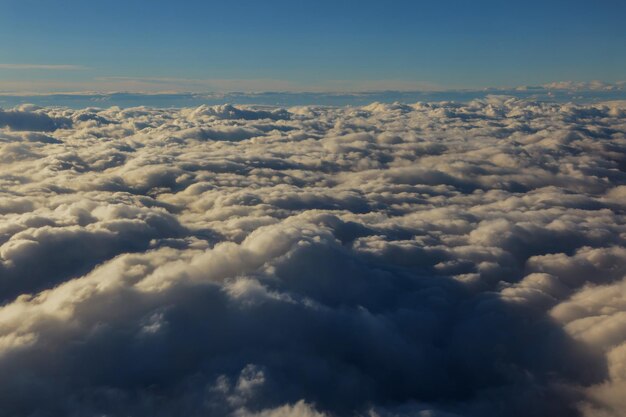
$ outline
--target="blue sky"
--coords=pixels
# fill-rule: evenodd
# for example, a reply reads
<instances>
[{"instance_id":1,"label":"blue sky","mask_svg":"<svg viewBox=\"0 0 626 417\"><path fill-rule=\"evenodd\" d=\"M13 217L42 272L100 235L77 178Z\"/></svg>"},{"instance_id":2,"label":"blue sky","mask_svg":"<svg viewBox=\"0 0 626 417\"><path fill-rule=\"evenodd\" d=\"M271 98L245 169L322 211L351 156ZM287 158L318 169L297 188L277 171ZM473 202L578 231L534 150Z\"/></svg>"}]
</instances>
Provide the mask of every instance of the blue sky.
<instances>
[{"instance_id":1,"label":"blue sky","mask_svg":"<svg viewBox=\"0 0 626 417\"><path fill-rule=\"evenodd\" d=\"M173 1L0 0L0 91L78 91L82 90L217 91L303 90L315 91L398 89L443 89L530 85L566 80L615 82L626 80L626 1L445 1L371 0L299 1L291 0Z\"/></svg>"}]
</instances>

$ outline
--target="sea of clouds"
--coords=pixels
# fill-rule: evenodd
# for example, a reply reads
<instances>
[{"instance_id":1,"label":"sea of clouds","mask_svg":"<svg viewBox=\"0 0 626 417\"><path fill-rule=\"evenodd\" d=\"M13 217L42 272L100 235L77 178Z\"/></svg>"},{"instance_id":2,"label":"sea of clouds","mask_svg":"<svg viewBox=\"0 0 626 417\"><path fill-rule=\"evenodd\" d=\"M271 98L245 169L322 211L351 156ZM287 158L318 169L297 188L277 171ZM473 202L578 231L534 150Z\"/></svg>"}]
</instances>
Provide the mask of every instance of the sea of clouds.
<instances>
[{"instance_id":1,"label":"sea of clouds","mask_svg":"<svg viewBox=\"0 0 626 417\"><path fill-rule=\"evenodd\" d=\"M427 417L566 416L618 417L626 412L626 102L611 102L588 105L546 103L496 96L467 103L372 104L364 107L291 107L287 109L222 105L180 109L132 108L43 108L27 105L0 111L0 416L28 416Z\"/></svg>"}]
</instances>

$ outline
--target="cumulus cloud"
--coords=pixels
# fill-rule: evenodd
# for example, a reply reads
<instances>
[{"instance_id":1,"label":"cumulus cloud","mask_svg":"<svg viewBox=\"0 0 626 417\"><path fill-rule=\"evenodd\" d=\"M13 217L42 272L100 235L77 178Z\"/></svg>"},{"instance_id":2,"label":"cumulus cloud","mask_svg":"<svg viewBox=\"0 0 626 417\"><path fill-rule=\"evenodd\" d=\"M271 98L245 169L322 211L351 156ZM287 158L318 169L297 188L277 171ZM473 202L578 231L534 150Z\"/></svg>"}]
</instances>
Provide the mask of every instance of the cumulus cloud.
<instances>
[{"instance_id":1,"label":"cumulus cloud","mask_svg":"<svg viewBox=\"0 0 626 417\"><path fill-rule=\"evenodd\" d=\"M2 111L0 135L0 363L0 415L13 416L214 416L252 417L531 416L621 416L626 410L621 394L626 386L626 112L622 102L587 105L557 104L494 96L466 103L373 104L363 107L294 107L283 109L223 105L181 109L136 108L78 109L24 107Z\"/></svg>"},{"instance_id":2,"label":"cumulus cloud","mask_svg":"<svg viewBox=\"0 0 626 417\"><path fill-rule=\"evenodd\" d=\"M23 108L12 110L4 110L0 109L0 128L7 128L18 131L53 131L59 128L67 127L71 124L69 120L65 118L51 117L47 114L41 111L36 110L34 111L30 108L26 106Z\"/></svg>"}]
</instances>

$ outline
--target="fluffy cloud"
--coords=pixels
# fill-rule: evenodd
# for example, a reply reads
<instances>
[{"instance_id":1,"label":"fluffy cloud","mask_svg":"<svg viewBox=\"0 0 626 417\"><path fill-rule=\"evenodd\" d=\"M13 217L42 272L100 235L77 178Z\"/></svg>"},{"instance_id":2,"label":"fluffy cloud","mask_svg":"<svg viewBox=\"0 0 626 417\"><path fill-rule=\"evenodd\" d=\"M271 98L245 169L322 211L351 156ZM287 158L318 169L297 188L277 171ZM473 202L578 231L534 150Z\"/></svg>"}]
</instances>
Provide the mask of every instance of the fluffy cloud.
<instances>
[{"instance_id":1,"label":"fluffy cloud","mask_svg":"<svg viewBox=\"0 0 626 417\"><path fill-rule=\"evenodd\" d=\"M0 109L0 128L4 127L18 131L53 131L59 128L65 127L69 127L71 124L69 120L65 118L51 117L47 114L32 106L22 106L21 108L7 111Z\"/></svg>"},{"instance_id":2,"label":"fluffy cloud","mask_svg":"<svg viewBox=\"0 0 626 417\"><path fill-rule=\"evenodd\" d=\"M365 107L294 107L286 109L220 106L185 109L120 108L76 110L27 106L0 112L0 185L0 416L83 416L87 415L280 417L387 416L619 416L626 412L621 394L626 386L626 122L623 102L590 105L552 104L495 96L467 103L372 104Z\"/></svg>"}]
</instances>

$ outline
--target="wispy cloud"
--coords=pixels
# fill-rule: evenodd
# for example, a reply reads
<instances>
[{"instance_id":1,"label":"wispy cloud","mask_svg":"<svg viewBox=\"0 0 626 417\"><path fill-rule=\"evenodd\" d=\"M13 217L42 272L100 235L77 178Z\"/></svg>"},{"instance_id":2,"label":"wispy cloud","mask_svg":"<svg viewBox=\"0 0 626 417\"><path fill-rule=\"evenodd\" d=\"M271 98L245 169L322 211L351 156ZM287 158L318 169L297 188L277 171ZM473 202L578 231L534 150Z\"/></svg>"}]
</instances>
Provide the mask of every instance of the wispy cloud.
<instances>
[{"instance_id":1,"label":"wispy cloud","mask_svg":"<svg viewBox=\"0 0 626 417\"><path fill-rule=\"evenodd\" d=\"M95 81L107 83L116 83L124 87L134 88L139 87L145 90L192 91L200 91L205 90L225 92L238 91L255 92L268 91L313 92L346 91L350 92L359 91L383 91L387 90L404 91L412 91L419 90L428 91L443 90L442 86L419 81L393 80L327 80L321 83L298 82L274 79L225 79L221 78L203 79L196 79L165 77L98 77Z\"/></svg>"},{"instance_id":2,"label":"wispy cloud","mask_svg":"<svg viewBox=\"0 0 626 417\"><path fill-rule=\"evenodd\" d=\"M8 79L0 80L0 91L9 92L30 92L88 91L111 92L118 91L141 92L202 92L206 91L221 92L243 91L248 92L280 91L293 92L339 92L386 91L392 90L397 91L428 91L443 90L443 87L419 81L385 80L330 80L318 83L312 82L298 82L286 80L270 79L235 79L215 78L199 79L168 77L142 77L108 76L83 79L64 80L56 79L30 79L24 80ZM15 64L0 64L0 69L18 69ZM66 66L51 66L47 69L62 69ZM68 69L85 69L87 68L68 66Z\"/></svg>"},{"instance_id":3,"label":"wispy cloud","mask_svg":"<svg viewBox=\"0 0 626 417\"><path fill-rule=\"evenodd\" d=\"M63 64L59 65L55 64L26 64L4 63L0 63L0 69L19 70L86 70L88 67L77 65L69 65Z\"/></svg>"},{"instance_id":4,"label":"wispy cloud","mask_svg":"<svg viewBox=\"0 0 626 417\"><path fill-rule=\"evenodd\" d=\"M294 93L322 93L333 94L398 92L403 93L419 92L424 93L453 93L468 94L474 98L471 93L490 94L508 94L519 95L523 97L545 95L544 99L553 99L557 96L564 100L571 100L571 94L622 94L626 92L626 81L609 82L597 81L582 82L572 81L562 81L539 85L503 86L463 88L442 85L416 80L383 79L375 80L347 80L299 81L264 78L253 79L155 77L110 76L91 76L90 71L85 71L78 77L64 78L46 75L16 79L9 77L0 77L0 95L32 95L64 93L85 94L105 94L119 92L143 94L151 94L214 93L230 93L234 92L253 93L273 92ZM89 70L89 67L64 65L0 64L0 69L16 69L21 67L28 69ZM595 96L595 98L616 99L616 97L603 97Z\"/></svg>"}]
</instances>

